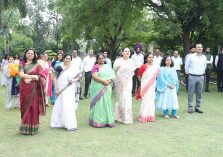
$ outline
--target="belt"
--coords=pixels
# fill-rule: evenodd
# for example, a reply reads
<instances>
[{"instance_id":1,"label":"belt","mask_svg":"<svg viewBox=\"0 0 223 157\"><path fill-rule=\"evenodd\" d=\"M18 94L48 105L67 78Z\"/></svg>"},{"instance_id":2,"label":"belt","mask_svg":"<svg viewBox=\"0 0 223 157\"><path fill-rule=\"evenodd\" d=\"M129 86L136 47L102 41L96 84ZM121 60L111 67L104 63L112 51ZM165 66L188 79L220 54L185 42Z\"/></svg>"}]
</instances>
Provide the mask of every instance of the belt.
<instances>
[{"instance_id":1,"label":"belt","mask_svg":"<svg viewBox=\"0 0 223 157\"><path fill-rule=\"evenodd\" d=\"M203 75L205 74L201 75L189 74L189 75L198 77L205 76Z\"/></svg>"}]
</instances>

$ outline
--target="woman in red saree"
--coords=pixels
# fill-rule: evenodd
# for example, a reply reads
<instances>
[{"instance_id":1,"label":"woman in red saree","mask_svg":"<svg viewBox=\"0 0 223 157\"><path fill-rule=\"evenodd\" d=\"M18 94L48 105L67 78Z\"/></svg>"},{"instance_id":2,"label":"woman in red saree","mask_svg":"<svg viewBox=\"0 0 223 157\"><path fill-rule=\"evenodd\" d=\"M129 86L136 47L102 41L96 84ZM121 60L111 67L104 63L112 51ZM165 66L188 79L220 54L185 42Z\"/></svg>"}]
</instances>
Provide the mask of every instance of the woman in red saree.
<instances>
[{"instance_id":1,"label":"woman in red saree","mask_svg":"<svg viewBox=\"0 0 223 157\"><path fill-rule=\"evenodd\" d=\"M37 134L39 125L39 116L41 115L45 115L45 105L44 92L44 88L46 80L45 76L44 71L41 65L37 63L35 53L33 49L30 49L25 52L23 61L20 64L19 70L19 74L21 78L20 89L20 94L21 112L21 116L22 120L19 131L21 134L28 135L33 135Z\"/></svg>"}]
</instances>

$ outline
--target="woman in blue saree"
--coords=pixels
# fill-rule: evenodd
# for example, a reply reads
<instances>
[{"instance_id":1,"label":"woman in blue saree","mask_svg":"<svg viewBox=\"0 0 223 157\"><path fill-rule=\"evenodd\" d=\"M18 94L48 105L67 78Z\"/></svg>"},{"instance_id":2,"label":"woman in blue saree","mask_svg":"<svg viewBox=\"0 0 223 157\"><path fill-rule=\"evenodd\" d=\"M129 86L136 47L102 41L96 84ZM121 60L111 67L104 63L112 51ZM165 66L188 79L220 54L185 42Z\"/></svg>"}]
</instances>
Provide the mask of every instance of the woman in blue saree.
<instances>
[{"instance_id":1,"label":"woman in blue saree","mask_svg":"<svg viewBox=\"0 0 223 157\"><path fill-rule=\"evenodd\" d=\"M92 70L92 79L90 87L90 108L89 125L99 128L107 126L111 127L115 127L114 120L114 114L112 104L112 81L115 77L114 71L108 66L105 64L105 58L103 54L97 54L96 58L96 62Z\"/></svg>"}]
</instances>

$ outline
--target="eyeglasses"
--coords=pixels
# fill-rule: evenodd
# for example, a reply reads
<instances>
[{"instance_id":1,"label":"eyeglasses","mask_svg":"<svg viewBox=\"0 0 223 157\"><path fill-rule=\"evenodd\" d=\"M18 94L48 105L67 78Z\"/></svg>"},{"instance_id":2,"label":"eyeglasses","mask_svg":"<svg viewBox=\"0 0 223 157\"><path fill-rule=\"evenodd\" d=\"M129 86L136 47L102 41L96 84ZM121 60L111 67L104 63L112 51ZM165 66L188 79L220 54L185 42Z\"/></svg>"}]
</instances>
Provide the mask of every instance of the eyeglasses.
<instances>
[{"instance_id":1,"label":"eyeglasses","mask_svg":"<svg viewBox=\"0 0 223 157\"><path fill-rule=\"evenodd\" d=\"M71 60L71 58L70 58L66 58L64 59Z\"/></svg>"}]
</instances>

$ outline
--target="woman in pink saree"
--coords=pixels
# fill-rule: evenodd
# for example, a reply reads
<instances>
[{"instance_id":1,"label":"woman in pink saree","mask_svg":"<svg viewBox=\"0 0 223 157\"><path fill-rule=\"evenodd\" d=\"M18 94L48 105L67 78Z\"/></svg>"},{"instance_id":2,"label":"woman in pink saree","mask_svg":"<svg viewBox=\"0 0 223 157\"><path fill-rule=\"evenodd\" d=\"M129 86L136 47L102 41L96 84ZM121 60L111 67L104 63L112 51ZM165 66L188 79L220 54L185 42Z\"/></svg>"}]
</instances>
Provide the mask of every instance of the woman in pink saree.
<instances>
[{"instance_id":1,"label":"woman in pink saree","mask_svg":"<svg viewBox=\"0 0 223 157\"><path fill-rule=\"evenodd\" d=\"M153 55L152 53L148 53L145 57L145 64L144 64L139 68L138 73L137 75L139 80L141 80L141 88L140 86L136 96L136 99L142 99L141 103L140 112L139 121L143 123L146 122L150 122L155 121L155 95L156 83L156 79L159 73L160 69L159 67L153 64Z\"/></svg>"},{"instance_id":2,"label":"woman in pink saree","mask_svg":"<svg viewBox=\"0 0 223 157\"><path fill-rule=\"evenodd\" d=\"M21 122L19 130L20 134L29 135L34 135L38 133L39 123L39 116L41 115L45 115L45 105L44 92L44 88L46 80L44 72L42 66L37 63L35 53L33 49L30 49L25 52L23 61L20 64L19 70L19 74L21 78L20 87L20 96L21 110L21 114L22 122Z\"/></svg>"}]
</instances>

